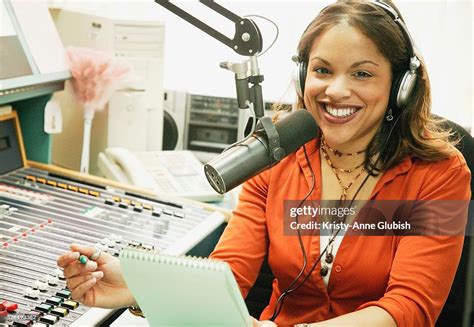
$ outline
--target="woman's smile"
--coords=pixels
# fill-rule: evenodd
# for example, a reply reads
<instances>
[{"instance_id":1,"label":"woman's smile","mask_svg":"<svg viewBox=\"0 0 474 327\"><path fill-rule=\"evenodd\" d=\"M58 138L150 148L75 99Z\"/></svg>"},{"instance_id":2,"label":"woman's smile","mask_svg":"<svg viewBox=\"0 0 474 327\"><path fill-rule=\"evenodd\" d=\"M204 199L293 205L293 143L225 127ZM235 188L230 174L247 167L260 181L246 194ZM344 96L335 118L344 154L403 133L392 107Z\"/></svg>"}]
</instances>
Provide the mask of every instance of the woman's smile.
<instances>
[{"instance_id":1,"label":"woman's smile","mask_svg":"<svg viewBox=\"0 0 474 327\"><path fill-rule=\"evenodd\" d=\"M319 107L322 111L322 117L330 123L335 124L344 124L354 119L358 115L359 111L363 109L362 106L350 104L338 104L326 102L319 102Z\"/></svg>"}]
</instances>

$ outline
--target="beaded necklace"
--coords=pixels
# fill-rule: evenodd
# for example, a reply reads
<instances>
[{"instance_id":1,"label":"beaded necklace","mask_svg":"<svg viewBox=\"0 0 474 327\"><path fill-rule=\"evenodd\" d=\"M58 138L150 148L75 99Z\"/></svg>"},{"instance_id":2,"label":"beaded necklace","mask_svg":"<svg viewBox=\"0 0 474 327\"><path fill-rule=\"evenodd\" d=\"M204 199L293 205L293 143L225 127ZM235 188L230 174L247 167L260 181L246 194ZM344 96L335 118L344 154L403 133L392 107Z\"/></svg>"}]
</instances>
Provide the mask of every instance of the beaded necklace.
<instances>
[{"instance_id":1,"label":"beaded necklace","mask_svg":"<svg viewBox=\"0 0 474 327\"><path fill-rule=\"evenodd\" d=\"M342 190L342 193L340 197L340 204L344 203L347 199L348 191L362 174L365 170L363 162L350 169L343 169L335 166L332 162L329 156L328 151L339 157L346 156L355 156L361 154L365 152L365 150L358 151L353 153L344 153L337 150L331 148L325 141L323 135L321 138L321 149L323 156L327 163L334 173ZM326 264L322 266L320 272L321 276L325 277L328 273L329 269L328 265L334 261L333 248L333 242L335 238L334 234L325 255L325 260L324 260ZM362 168L356 176L352 179L348 185L345 185L339 175L339 173L351 173L355 171L362 167Z\"/></svg>"},{"instance_id":2,"label":"beaded necklace","mask_svg":"<svg viewBox=\"0 0 474 327\"><path fill-rule=\"evenodd\" d=\"M328 154L328 150L340 157L345 156L353 156L358 155L365 152L365 150L360 151L352 153L343 153L337 150L332 149L325 141L323 136L321 142L321 148L323 156L327 163L334 173L339 184L341 186L342 192L340 199L341 202L344 202L347 198L348 191L365 170L363 167L360 172L352 179L348 185L345 185L340 177L338 172L343 173L351 173L364 166L364 162L361 163L350 169L345 169L337 167L333 164Z\"/></svg>"}]
</instances>

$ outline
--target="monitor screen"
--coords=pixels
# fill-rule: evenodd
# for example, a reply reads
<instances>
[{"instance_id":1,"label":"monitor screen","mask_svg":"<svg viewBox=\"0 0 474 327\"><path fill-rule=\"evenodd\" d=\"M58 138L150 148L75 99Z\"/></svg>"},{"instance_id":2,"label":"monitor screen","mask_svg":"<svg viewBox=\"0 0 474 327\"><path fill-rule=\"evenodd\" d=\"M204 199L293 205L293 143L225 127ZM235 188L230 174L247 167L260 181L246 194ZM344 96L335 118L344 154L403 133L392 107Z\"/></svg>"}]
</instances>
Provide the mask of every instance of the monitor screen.
<instances>
[{"instance_id":1,"label":"monitor screen","mask_svg":"<svg viewBox=\"0 0 474 327\"><path fill-rule=\"evenodd\" d=\"M0 1L0 61L2 64L0 67L0 80L29 75L32 75L33 73L17 34L14 27L9 13L6 9L4 2Z\"/></svg>"}]
</instances>

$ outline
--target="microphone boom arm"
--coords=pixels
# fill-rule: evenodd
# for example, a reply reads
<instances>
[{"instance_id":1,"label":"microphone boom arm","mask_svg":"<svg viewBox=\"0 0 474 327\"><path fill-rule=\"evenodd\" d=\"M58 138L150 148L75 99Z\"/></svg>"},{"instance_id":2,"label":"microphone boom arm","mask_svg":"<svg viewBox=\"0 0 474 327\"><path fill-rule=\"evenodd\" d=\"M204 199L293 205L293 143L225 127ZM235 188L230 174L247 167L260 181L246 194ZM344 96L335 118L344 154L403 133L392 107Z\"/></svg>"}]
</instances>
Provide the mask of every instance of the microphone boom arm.
<instances>
[{"instance_id":1,"label":"microphone boom arm","mask_svg":"<svg viewBox=\"0 0 474 327\"><path fill-rule=\"evenodd\" d=\"M280 145L280 141L279 134L269 117L264 117L264 110L262 88L260 84L264 79L259 70L257 56L262 51L263 43L261 33L257 26L252 20L240 17L212 0L199 0L199 2L235 23L235 34L232 40L229 38L167 0L155 0L155 2L204 32L232 49L239 55L250 56L249 60L239 64L226 63L220 63L220 67L233 71L235 75L237 97L237 101L239 109L247 109L249 104L252 103L256 117L259 121L268 138L269 144L269 153L268 153L270 165L277 163L285 156L285 151ZM250 88L249 83L253 85Z\"/></svg>"},{"instance_id":2,"label":"microphone boom arm","mask_svg":"<svg viewBox=\"0 0 474 327\"><path fill-rule=\"evenodd\" d=\"M232 12L211 0L200 0L199 2L235 23L235 36L231 39L188 13L172 3L168 0L155 0L156 3L162 6L217 40L223 43L232 49L237 53L241 55L252 56L257 54L262 51L263 43L260 31L256 25L252 20L240 17Z\"/></svg>"},{"instance_id":3,"label":"microphone boom arm","mask_svg":"<svg viewBox=\"0 0 474 327\"><path fill-rule=\"evenodd\" d=\"M262 92L260 84L265 78L260 74L258 66L257 57L258 53L262 51L263 43L261 33L257 26L252 20L240 17L212 0L200 0L199 2L228 19L235 23L235 34L232 40L229 38L167 0L155 0L155 2L201 30L215 39L226 45L242 56L250 56L250 60L239 64L226 63L221 63L220 67L233 71L235 75L237 99L239 109L247 109L249 101L254 104L254 110L257 118L264 117L264 109ZM248 83L253 84L250 89Z\"/></svg>"}]
</instances>

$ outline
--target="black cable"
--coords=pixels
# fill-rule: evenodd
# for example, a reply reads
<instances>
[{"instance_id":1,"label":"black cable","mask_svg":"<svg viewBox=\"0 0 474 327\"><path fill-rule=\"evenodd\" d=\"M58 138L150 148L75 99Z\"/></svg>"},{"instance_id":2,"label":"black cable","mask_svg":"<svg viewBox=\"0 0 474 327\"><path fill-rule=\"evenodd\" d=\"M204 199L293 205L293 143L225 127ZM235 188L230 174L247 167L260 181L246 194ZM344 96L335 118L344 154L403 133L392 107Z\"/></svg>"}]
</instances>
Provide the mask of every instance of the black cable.
<instances>
[{"instance_id":1,"label":"black cable","mask_svg":"<svg viewBox=\"0 0 474 327\"><path fill-rule=\"evenodd\" d=\"M301 235L298 228L298 234L301 248L304 254L304 261L302 269L298 275L290 284L277 300L274 311L272 317L268 320L274 321L278 316L282 309L285 299L288 294L293 292L300 288L306 281L309 278L316 267L321 260L322 256L326 253L329 247L334 241L336 237L341 230L340 226L328 242L324 249L320 254L308 273L300 283L296 287L292 288L294 284L298 281L305 269L307 264L306 259L306 253L304 247L302 243ZM306 196L304 200L298 205L301 206L303 202L307 199L314 189L315 185L314 171L313 170L305 149L305 157L311 172L311 174L313 181L312 187L310 191ZM371 175L373 167L372 168L356 191L349 204L349 208L352 205L356 197L359 193ZM401 116L400 114L393 123L386 140L384 146L385 147L388 143L393 131ZM376 167L382 157L379 155L373 166ZM344 222L347 216L347 212L344 216ZM298 223L298 214L295 219Z\"/></svg>"},{"instance_id":2,"label":"black cable","mask_svg":"<svg viewBox=\"0 0 474 327\"><path fill-rule=\"evenodd\" d=\"M275 309L273 316L269 319L272 321L279 315L279 310L276 314L276 309L281 301L281 307L282 307L284 300L286 296L286 292L292 288L293 286L299 279L302 276L307 265L307 257L302 238L301 232L299 228L297 229L299 244L302 252L303 258L303 265L299 273L296 277L290 284L287 288L280 296L277 301ZM315 175L309 160L305 145L303 145L303 148L306 160L310 169L312 181L312 185L309 191L304 198L299 204L297 208L300 208L301 206L313 192L315 187ZM298 214L295 218L297 225L298 223Z\"/></svg>"}]
</instances>

